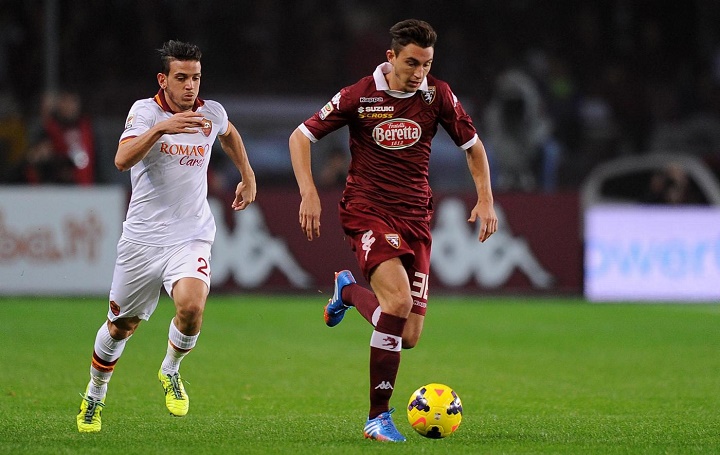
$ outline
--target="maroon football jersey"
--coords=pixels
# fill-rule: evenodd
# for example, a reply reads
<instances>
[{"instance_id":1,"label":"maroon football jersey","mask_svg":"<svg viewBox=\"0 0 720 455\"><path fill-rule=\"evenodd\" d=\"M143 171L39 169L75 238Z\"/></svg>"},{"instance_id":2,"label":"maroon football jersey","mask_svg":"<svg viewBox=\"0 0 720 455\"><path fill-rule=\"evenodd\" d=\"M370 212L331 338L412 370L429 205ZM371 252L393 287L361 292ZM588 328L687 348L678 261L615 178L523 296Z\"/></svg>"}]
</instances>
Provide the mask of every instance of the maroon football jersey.
<instances>
[{"instance_id":1,"label":"maroon football jersey","mask_svg":"<svg viewBox=\"0 0 720 455\"><path fill-rule=\"evenodd\" d=\"M317 113L300 125L301 130L314 142L345 125L349 126L351 161L342 200L365 203L395 216L410 218L428 219L432 212L432 193L428 180L429 163L432 139L437 131L438 124L442 125L457 146L467 149L479 139L471 119L446 83L428 75L416 93L391 91L383 74L392 68L388 62L377 67L374 73L343 89Z\"/></svg>"}]
</instances>

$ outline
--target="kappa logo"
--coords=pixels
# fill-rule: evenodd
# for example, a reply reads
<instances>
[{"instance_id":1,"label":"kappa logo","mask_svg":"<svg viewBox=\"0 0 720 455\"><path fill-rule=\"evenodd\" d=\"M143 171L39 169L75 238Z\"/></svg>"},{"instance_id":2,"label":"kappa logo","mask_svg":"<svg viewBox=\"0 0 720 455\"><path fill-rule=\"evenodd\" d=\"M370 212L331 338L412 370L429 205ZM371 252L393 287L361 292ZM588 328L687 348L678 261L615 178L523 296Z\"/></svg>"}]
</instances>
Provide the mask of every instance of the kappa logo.
<instances>
[{"instance_id":1,"label":"kappa logo","mask_svg":"<svg viewBox=\"0 0 720 455\"><path fill-rule=\"evenodd\" d=\"M373 389L378 390L376 389L388 390L392 390L394 389L392 385L389 381L382 381Z\"/></svg>"},{"instance_id":2,"label":"kappa logo","mask_svg":"<svg viewBox=\"0 0 720 455\"><path fill-rule=\"evenodd\" d=\"M363 234L361 239L362 245L362 250L365 251L364 258L366 262L373 243L375 242L374 234L372 230L370 230Z\"/></svg>"},{"instance_id":3,"label":"kappa logo","mask_svg":"<svg viewBox=\"0 0 720 455\"><path fill-rule=\"evenodd\" d=\"M205 118L203 118L202 121L202 126L201 130L203 134L207 137L210 136L212 129L212 121Z\"/></svg>"},{"instance_id":4,"label":"kappa logo","mask_svg":"<svg viewBox=\"0 0 720 455\"><path fill-rule=\"evenodd\" d=\"M526 238L513 235L501 206L496 204L495 209L500 227L492 238L493 249L484 248L477 240L480 223L476 223L474 227L467 223L467 208L462 200L455 198L447 198L435 210L435 227L432 231L433 242L432 269L436 278L446 286L458 288L467 285L469 280L473 280L482 287L491 289L498 288L509 281L515 272L523 273L537 289L550 289L555 285L556 279L539 261Z\"/></svg>"},{"instance_id":5,"label":"kappa logo","mask_svg":"<svg viewBox=\"0 0 720 455\"><path fill-rule=\"evenodd\" d=\"M390 347L392 351L393 350L396 350L399 344L397 338L390 336L386 336L388 337L383 338L382 343L383 341L383 347Z\"/></svg>"},{"instance_id":6,"label":"kappa logo","mask_svg":"<svg viewBox=\"0 0 720 455\"><path fill-rule=\"evenodd\" d=\"M241 212L234 212L232 220L228 220L224 206L219 200L211 197L208 201L216 222L217 230L212 255L212 280L223 283L231 278L240 287L250 289L257 289L278 273L283 275L293 287L307 290L312 286L313 278L299 263L283 238L275 236L268 227L264 213L268 209L256 204L252 204ZM246 268L246 262L254 265Z\"/></svg>"},{"instance_id":7,"label":"kappa logo","mask_svg":"<svg viewBox=\"0 0 720 455\"><path fill-rule=\"evenodd\" d=\"M337 109L340 109L340 106L341 92L339 92L335 94L331 100L331 103L336 106Z\"/></svg>"},{"instance_id":8,"label":"kappa logo","mask_svg":"<svg viewBox=\"0 0 720 455\"><path fill-rule=\"evenodd\" d=\"M341 92L337 92L333 97L330 102L329 102L319 111L318 115L321 120L325 120L328 115L333 112L335 108L340 109Z\"/></svg>"},{"instance_id":9,"label":"kappa logo","mask_svg":"<svg viewBox=\"0 0 720 455\"><path fill-rule=\"evenodd\" d=\"M422 97L424 102L429 105L432 104L435 98L436 94L436 87L434 86L429 86L427 91L423 91L422 93Z\"/></svg>"},{"instance_id":10,"label":"kappa logo","mask_svg":"<svg viewBox=\"0 0 720 455\"><path fill-rule=\"evenodd\" d=\"M385 238L386 240L393 248L398 249L401 245L401 240L398 234L385 234Z\"/></svg>"}]
</instances>

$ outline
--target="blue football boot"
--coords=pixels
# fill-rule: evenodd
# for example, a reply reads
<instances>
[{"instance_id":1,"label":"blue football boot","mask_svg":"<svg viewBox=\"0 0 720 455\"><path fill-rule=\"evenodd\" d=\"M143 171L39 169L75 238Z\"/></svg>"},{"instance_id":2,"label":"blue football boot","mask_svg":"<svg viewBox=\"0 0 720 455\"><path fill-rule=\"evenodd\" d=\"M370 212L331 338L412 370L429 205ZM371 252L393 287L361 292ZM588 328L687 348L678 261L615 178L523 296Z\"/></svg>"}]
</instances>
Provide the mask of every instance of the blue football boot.
<instances>
[{"instance_id":1,"label":"blue football boot","mask_svg":"<svg viewBox=\"0 0 720 455\"><path fill-rule=\"evenodd\" d=\"M335 277L334 284L335 284L333 297L324 308L324 319L327 326L333 327L340 323L343 320L346 310L352 306L343 302L342 297L342 290L346 285L357 283L349 269L334 273Z\"/></svg>"},{"instance_id":2,"label":"blue football boot","mask_svg":"<svg viewBox=\"0 0 720 455\"><path fill-rule=\"evenodd\" d=\"M396 409L392 408L389 411L382 413L373 419L368 419L364 428L364 438L381 441L396 442L403 442L407 440L396 428L393 422L391 415Z\"/></svg>"}]
</instances>

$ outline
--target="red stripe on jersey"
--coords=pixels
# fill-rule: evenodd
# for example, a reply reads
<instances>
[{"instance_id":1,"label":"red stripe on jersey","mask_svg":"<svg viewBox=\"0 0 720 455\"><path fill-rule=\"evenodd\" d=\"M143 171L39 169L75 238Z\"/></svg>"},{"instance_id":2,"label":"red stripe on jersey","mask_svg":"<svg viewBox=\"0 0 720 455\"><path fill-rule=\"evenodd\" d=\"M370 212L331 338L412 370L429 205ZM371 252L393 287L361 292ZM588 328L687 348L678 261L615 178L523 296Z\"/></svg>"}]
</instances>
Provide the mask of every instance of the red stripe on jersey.
<instances>
[{"instance_id":1,"label":"red stripe on jersey","mask_svg":"<svg viewBox=\"0 0 720 455\"><path fill-rule=\"evenodd\" d=\"M175 114L176 113L170 107L166 100L164 90L160 89L153 99L164 111ZM201 98L197 97L193 106L192 111L195 111L206 103Z\"/></svg>"}]
</instances>

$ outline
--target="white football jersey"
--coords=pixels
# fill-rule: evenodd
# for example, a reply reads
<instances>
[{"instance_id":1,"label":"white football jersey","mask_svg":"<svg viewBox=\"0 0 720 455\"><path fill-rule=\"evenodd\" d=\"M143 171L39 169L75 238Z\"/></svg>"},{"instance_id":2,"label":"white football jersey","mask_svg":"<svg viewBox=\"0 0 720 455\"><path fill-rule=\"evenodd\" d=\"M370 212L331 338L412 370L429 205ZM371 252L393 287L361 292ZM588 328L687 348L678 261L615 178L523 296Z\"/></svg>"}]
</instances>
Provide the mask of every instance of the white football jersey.
<instances>
[{"instance_id":1,"label":"white football jersey","mask_svg":"<svg viewBox=\"0 0 720 455\"><path fill-rule=\"evenodd\" d=\"M207 173L213 144L218 135L226 134L228 127L228 116L221 104L214 101L197 99L195 111L204 115L204 126L199 133L191 134L165 134L152 146L146 157L131 168L132 194L123 228L123 237L133 242L153 246L169 246L192 240L214 241L216 227L207 199ZM120 141L141 135L157 123L174 115L167 105L161 90L155 97L136 101L131 108Z\"/></svg>"}]
</instances>

